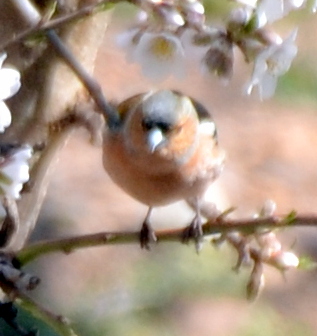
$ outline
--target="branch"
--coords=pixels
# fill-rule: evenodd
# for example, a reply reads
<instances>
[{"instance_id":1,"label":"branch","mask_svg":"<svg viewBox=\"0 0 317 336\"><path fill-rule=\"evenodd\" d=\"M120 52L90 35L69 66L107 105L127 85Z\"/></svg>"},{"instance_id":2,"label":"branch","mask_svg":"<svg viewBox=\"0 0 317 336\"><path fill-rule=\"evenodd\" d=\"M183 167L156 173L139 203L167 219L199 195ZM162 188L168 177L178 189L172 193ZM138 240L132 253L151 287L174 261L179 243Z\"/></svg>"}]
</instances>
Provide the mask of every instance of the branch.
<instances>
[{"instance_id":1,"label":"branch","mask_svg":"<svg viewBox=\"0 0 317 336\"><path fill-rule=\"evenodd\" d=\"M60 27L66 24L88 16L92 15L100 10L99 7L103 8L107 4L112 4L118 1L114 0L110 1L108 0L104 0L81 8L73 12L56 18L45 22L40 21L40 23L27 29L16 35L10 39L4 42L0 46L0 51L2 51L8 47L17 43L27 38L36 33L43 32L49 29L52 29Z\"/></svg>"},{"instance_id":2,"label":"branch","mask_svg":"<svg viewBox=\"0 0 317 336\"><path fill-rule=\"evenodd\" d=\"M3 202L2 206L3 205L6 211L6 216L2 224L1 223L0 234L0 246L1 248L5 246L10 240L13 235L18 229L20 225L20 220L17 206L16 201L12 198L5 196Z\"/></svg>"},{"instance_id":3,"label":"branch","mask_svg":"<svg viewBox=\"0 0 317 336\"><path fill-rule=\"evenodd\" d=\"M77 249L107 245L122 244L126 244L130 243L139 244L139 232L102 232L93 234L81 236L76 236L68 238L46 241L38 242L22 249L17 255L19 262L23 265L43 255L54 252L61 252L68 254ZM235 231L248 235L267 229L271 229L294 226L317 226L317 215L305 216L306 215L297 216L293 213L285 216L275 216L268 218L246 219L230 219L219 217L214 220L209 220L203 227L203 235L206 236L213 234L224 234ZM183 242L183 228L180 229L166 230L156 232L158 242Z\"/></svg>"},{"instance_id":4,"label":"branch","mask_svg":"<svg viewBox=\"0 0 317 336\"><path fill-rule=\"evenodd\" d=\"M57 154L63 147L66 144L67 140L77 125L70 123L59 132L51 132L50 136L46 145L38 160L34 164L30 172L30 178L25 191L24 189L23 197L19 200L20 218L21 223L23 223L16 232L7 246L9 250L16 250L21 248L24 244L27 238L32 231L36 222L41 205L46 193L47 187L50 180L50 170L58 158Z\"/></svg>"},{"instance_id":5,"label":"branch","mask_svg":"<svg viewBox=\"0 0 317 336\"><path fill-rule=\"evenodd\" d=\"M45 35L57 54L72 70L85 87L97 105L105 116L109 128L116 129L120 123L120 119L117 112L112 105L110 105L103 94L101 87L97 82L83 67L77 60L68 47L62 41L54 30L47 27L43 29ZM29 0L14 0L13 3L20 14L28 24L32 26L31 30L37 31L41 30L42 20L40 13L36 9ZM102 5L99 3L88 7L88 12L90 12L98 5ZM83 14L87 15L87 11L83 10ZM61 20L57 23L61 24Z\"/></svg>"},{"instance_id":6,"label":"branch","mask_svg":"<svg viewBox=\"0 0 317 336\"><path fill-rule=\"evenodd\" d=\"M107 123L110 128L115 129L119 126L120 122L119 116L117 112L114 107L110 105L103 94L102 90L100 86L97 82L82 66L77 60L66 45L64 44L55 31L50 29L46 32L46 36L57 53L63 60L73 71L86 88L97 105L105 115Z\"/></svg>"}]
</instances>

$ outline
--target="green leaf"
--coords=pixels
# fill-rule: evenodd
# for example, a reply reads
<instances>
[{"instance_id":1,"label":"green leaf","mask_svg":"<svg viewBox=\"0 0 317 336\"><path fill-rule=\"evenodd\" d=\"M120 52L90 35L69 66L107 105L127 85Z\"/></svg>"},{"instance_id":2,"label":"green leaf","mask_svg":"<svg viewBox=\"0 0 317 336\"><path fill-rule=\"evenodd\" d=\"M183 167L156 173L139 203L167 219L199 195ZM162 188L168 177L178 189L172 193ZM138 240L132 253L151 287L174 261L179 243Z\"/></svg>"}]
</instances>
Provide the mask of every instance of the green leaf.
<instances>
[{"instance_id":1,"label":"green leaf","mask_svg":"<svg viewBox=\"0 0 317 336\"><path fill-rule=\"evenodd\" d=\"M114 8L115 4L108 1L104 1L106 2L102 2L98 5L96 7L94 11L96 12L109 10L113 8Z\"/></svg>"},{"instance_id":2,"label":"green leaf","mask_svg":"<svg viewBox=\"0 0 317 336\"><path fill-rule=\"evenodd\" d=\"M34 326L40 330L45 330L42 334L40 331L40 335L51 336L77 336L67 321L62 316L56 315L40 306L30 298L25 296L18 300L18 304L21 310L27 314L28 318L27 323L31 319L35 325ZM49 330L50 334L45 333Z\"/></svg>"},{"instance_id":3,"label":"green leaf","mask_svg":"<svg viewBox=\"0 0 317 336\"><path fill-rule=\"evenodd\" d=\"M48 1L44 13L42 17L42 21L45 22L49 21L52 18L56 11L57 7L57 1L55 0L51 0L53 1Z\"/></svg>"},{"instance_id":4,"label":"green leaf","mask_svg":"<svg viewBox=\"0 0 317 336\"><path fill-rule=\"evenodd\" d=\"M312 270L317 268L317 264L316 262L312 260L310 256L301 256L299 259L299 264L298 268L304 270Z\"/></svg>"},{"instance_id":5,"label":"green leaf","mask_svg":"<svg viewBox=\"0 0 317 336\"><path fill-rule=\"evenodd\" d=\"M297 212L294 210L292 210L283 220L282 222L286 224L287 226L287 224L291 224L295 221L297 216Z\"/></svg>"},{"instance_id":6,"label":"green leaf","mask_svg":"<svg viewBox=\"0 0 317 336\"><path fill-rule=\"evenodd\" d=\"M62 336L57 333L49 326L44 322L34 317L26 310L17 305L18 312L15 321L20 329L25 331L26 333L36 329L39 333L39 335L52 336ZM0 317L0 327L1 335L10 336L20 336L21 334L19 333L10 326L2 319Z\"/></svg>"},{"instance_id":7,"label":"green leaf","mask_svg":"<svg viewBox=\"0 0 317 336\"><path fill-rule=\"evenodd\" d=\"M1 171L0 172L0 183L7 185L8 185L12 184L13 180L7 175Z\"/></svg>"}]
</instances>

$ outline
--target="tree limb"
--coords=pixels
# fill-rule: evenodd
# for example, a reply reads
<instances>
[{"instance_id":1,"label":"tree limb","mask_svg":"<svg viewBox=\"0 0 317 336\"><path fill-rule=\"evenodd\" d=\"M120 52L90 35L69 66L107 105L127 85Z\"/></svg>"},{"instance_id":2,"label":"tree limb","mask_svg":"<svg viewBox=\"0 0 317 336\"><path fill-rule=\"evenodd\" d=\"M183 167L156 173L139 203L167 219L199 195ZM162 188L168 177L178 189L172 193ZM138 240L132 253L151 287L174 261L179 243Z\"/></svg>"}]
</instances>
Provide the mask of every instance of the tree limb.
<instances>
[{"instance_id":1,"label":"tree limb","mask_svg":"<svg viewBox=\"0 0 317 336\"><path fill-rule=\"evenodd\" d=\"M104 245L125 244L131 244L129 243L139 244L139 232L102 232L98 233L61 239L38 242L24 248L17 254L17 258L23 265L37 258L46 254L55 252L70 253L77 249L91 247L95 247ZM289 214L285 216L274 216L267 218L245 219L231 219L219 217L214 220L210 220L202 227L204 236L215 234L224 234L235 231L248 235L261 231L293 226L317 226L317 215L294 215L290 216ZM182 242L183 232L183 228L178 229L167 230L155 232L159 242Z\"/></svg>"}]
</instances>

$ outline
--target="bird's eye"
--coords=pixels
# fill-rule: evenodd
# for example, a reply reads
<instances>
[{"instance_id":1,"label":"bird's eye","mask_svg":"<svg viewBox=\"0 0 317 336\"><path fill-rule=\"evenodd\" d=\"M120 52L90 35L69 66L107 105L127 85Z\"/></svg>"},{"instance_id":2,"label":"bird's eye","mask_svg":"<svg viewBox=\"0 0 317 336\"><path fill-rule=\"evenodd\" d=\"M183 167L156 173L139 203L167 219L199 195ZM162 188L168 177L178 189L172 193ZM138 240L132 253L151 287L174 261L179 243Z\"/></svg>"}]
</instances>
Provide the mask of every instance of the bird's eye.
<instances>
[{"instance_id":1,"label":"bird's eye","mask_svg":"<svg viewBox=\"0 0 317 336\"><path fill-rule=\"evenodd\" d=\"M170 124L162 121L144 120L142 122L142 126L144 130L148 131L155 128L160 129L163 133L167 133L171 128Z\"/></svg>"},{"instance_id":2,"label":"bird's eye","mask_svg":"<svg viewBox=\"0 0 317 336\"><path fill-rule=\"evenodd\" d=\"M162 130L163 133L168 133L166 132L170 131L171 127L171 125L165 122L158 122L156 123L156 127L157 127L161 130Z\"/></svg>"},{"instance_id":3,"label":"bird's eye","mask_svg":"<svg viewBox=\"0 0 317 336\"><path fill-rule=\"evenodd\" d=\"M149 120L142 120L142 128L146 131L148 131L152 129L153 127L154 129L154 125L153 121Z\"/></svg>"}]
</instances>

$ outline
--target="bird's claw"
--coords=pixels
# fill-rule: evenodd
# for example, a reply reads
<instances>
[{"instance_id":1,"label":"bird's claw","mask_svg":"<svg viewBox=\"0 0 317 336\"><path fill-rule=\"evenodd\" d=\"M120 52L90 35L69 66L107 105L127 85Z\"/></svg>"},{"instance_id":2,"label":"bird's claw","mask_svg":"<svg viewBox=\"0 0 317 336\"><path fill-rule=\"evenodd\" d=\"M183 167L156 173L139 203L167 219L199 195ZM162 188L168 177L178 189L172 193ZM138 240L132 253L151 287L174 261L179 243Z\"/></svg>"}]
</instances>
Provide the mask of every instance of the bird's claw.
<instances>
[{"instance_id":1,"label":"bird's claw","mask_svg":"<svg viewBox=\"0 0 317 336\"><path fill-rule=\"evenodd\" d=\"M150 250L150 243L156 242L157 240L157 238L155 232L149 224L145 221L143 224L139 234L140 244L141 248L144 249Z\"/></svg>"},{"instance_id":2,"label":"bird's claw","mask_svg":"<svg viewBox=\"0 0 317 336\"><path fill-rule=\"evenodd\" d=\"M194 240L197 253L201 250L202 246L203 238L202 223L201 216L197 214L191 223L191 224L184 229L182 236L182 242L188 244L190 240Z\"/></svg>"}]
</instances>

